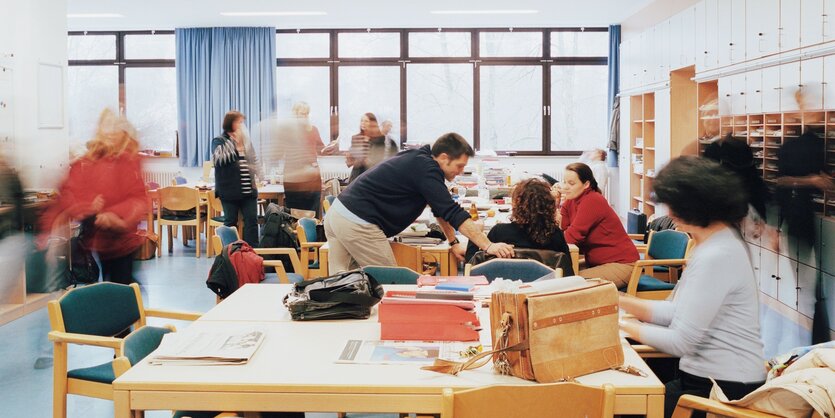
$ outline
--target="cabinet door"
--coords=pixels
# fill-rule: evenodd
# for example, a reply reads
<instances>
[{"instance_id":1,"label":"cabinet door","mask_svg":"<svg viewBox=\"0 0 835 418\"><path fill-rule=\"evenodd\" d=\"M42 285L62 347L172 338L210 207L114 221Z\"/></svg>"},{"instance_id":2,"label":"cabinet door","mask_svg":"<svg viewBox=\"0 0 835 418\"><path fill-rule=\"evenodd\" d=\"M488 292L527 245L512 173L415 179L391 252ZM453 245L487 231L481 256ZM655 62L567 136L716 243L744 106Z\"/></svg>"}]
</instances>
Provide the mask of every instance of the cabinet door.
<instances>
[{"instance_id":1,"label":"cabinet door","mask_svg":"<svg viewBox=\"0 0 835 418\"><path fill-rule=\"evenodd\" d=\"M746 30L747 34L746 53L748 59L756 58L775 53L779 51L778 32L779 24L780 0L757 0L756 3L746 4Z\"/></svg>"},{"instance_id":2,"label":"cabinet door","mask_svg":"<svg viewBox=\"0 0 835 418\"><path fill-rule=\"evenodd\" d=\"M746 85L744 90L746 99L746 113L752 114L761 113L763 112L762 99L762 70L754 70L748 72L746 75Z\"/></svg>"},{"instance_id":3,"label":"cabinet door","mask_svg":"<svg viewBox=\"0 0 835 418\"><path fill-rule=\"evenodd\" d=\"M16 158L15 149L14 114L14 110L12 105L13 101L14 88L12 70L4 68L0 70L0 149L13 165Z\"/></svg>"},{"instance_id":4,"label":"cabinet door","mask_svg":"<svg viewBox=\"0 0 835 418\"><path fill-rule=\"evenodd\" d=\"M794 62L781 65L780 77L781 99L781 112L798 111L799 107L797 99L797 93L800 86L800 62Z\"/></svg>"},{"instance_id":5,"label":"cabinet door","mask_svg":"<svg viewBox=\"0 0 835 418\"><path fill-rule=\"evenodd\" d=\"M783 256L779 256L778 263L778 276L777 280L778 292L778 300L784 304L795 309L797 308L798 292L798 280L797 276L798 272L798 265L797 261L791 259Z\"/></svg>"},{"instance_id":6,"label":"cabinet door","mask_svg":"<svg viewBox=\"0 0 835 418\"><path fill-rule=\"evenodd\" d=\"M733 34L732 36L734 22L732 14L732 4L735 0L730 1L726 0L722 0L718 2L717 10L718 32L718 66L722 67L730 64L732 55L733 43Z\"/></svg>"},{"instance_id":7,"label":"cabinet door","mask_svg":"<svg viewBox=\"0 0 835 418\"><path fill-rule=\"evenodd\" d=\"M731 63L743 62L746 58L746 0L732 0L731 7ZM754 6L752 1L752 8Z\"/></svg>"},{"instance_id":8,"label":"cabinet door","mask_svg":"<svg viewBox=\"0 0 835 418\"><path fill-rule=\"evenodd\" d=\"M723 116L730 115L732 114L733 91L732 81L733 83L733 76L727 76L719 79L718 82L718 86L719 114Z\"/></svg>"},{"instance_id":9,"label":"cabinet door","mask_svg":"<svg viewBox=\"0 0 835 418\"><path fill-rule=\"evenodd\" d=\"M826 274L835 275L835 221L830 218L825 218L822 220L821 233L821 252L818 256L821 261L821 268ZM835 295L835 293L831 293L830 295Z\"/></svg>"},{"instance_id":10,"label":"cabinet door","mask_svg":"<svg viewBox=\"0 0 835 418\"><path fill-rule=\"evenodd\" d=\"M656 25L653 40L657 58L656 63L656 72L655 81L658 82L668 80L669 76L671 61L670 57L671 51L670 24L669 20Z\"/></svg>"},{"instance_id":11,"label":"cabinet door","mask_svg":"<svg viewBox=\"0 0 835 418\"><path fill-rule=\"evenodd\" d=\"M835 109L835 55L830 55L823 58L824 62L824 68L823 101L823 107L826 109Z\"/></svg>"},{"instance_id":12,"label":"cabinet door","mask_svg":"<svg viewBox=\"0 0 835 418\"><path fill-rule=\"evenodd\" d=\"M681 39L681 55L679 68L694 65L695 61L695 40L697 32L699 37L704 37L700 30L696 32L695 19L695 8L691 7L681 13L681 26L682 30ZM672 54L676 54L674 50Z\"/></svg>"},{"instance_id":13,"label":"cabinet door","mask_svg":"<svg viewBox=\"0 0 835 418\"><path fill-rule=\"evenodd\" d=\"M785 51L798 48L800 45L800 13L801 4L800 0L780 0L780 32L779 36L780 50Z\"/></svg>"},{"instance_id":14,"label":"cabinet door","mask_svg":"<svg viewBox=\"0 0 835 418\"><path fill-rule=\"evenodd\" d=\"M823 280L825 291L825 295L835 295L835 275L823 273ZM827 306L828 317L832 320L831 318L835 318L835 304L829 299ZM830 323L830 330L832 327L832 322Z\"/></svg>"},{"instance_id":15,"label":"cabinet door","mask_svg":"<svg viewBox=\"0 0 835 418\"><path fill-rule=\"evenodd\" d=\"M778 254L766 249L761 249L760 286L760 290L765 294L776 299L778 292L777 283L779 259Z\"/></svg>"},{"instance_id":16,"label":"cabinet door","mask_svg":"<svg viewBox=\"0 0 835 418\"><path fill-rule=\"evenodd\" d=\"M705 30L704 34L705 42L705 69L712 69L718 67L719 47L719 38L718 34L719 26L719 0L705 0Z\"/></svg>"},{"instance_id":17,"label":"cabinet door","mask_svg":"<svg viewBox=\"0 0 835 418\"><path fill-rule=\"evenodd\" d=\"M823 0L801 0L801 31L800 35L801 39L801 46L814 45L823 42L823 31L824 19Z\"/></svg>"},{"instance_id":18,"label":"cabinet door","mask_svg":"<svg viewBox=\"0 0 835 418\"><path fill-rule=\"evenodd\" d=\"M823 58L815 58L813 59L801 61L800 66L802 102L803 109L808 110L812 110L823 109Z\"/></svg>"},{"instance_id":19,"label":"cabinet door","mask_svg":"<svg viewBox=\"0 0 835 418\"><path fill-rule=\"evenodd\" d=\"M637 62L639 66L638 77L639 85L643 86L644 85L649 84L651 79L649 71L650 62L653 54L650 53L648 38L651 36L650 30L646 30L639 35L639 51L638 55L639 59Z\"/></svg>"},{"instance_id":20,"label":"cabinet door","mask_svg":"<svg viewBox=\"0 0 835 418\"><path fill-rule=\"evenodd\" d=\"M746 73L732 75L732 91L733 96L731 104L731 112L735 115L743 115L747 113L746 107L747 103L747 98L745 94L745 91L747 87Z\"/></svg>"},{"instance_id":21,"label":"cabinet door","mask_svg":"<svg viewBox=\"0 0 835 418\"><path fill-rule=\"evenodd\" d=\"M683 33L682 22L682 16L687 10L671 17L667 22L669 33L668 49L669 63L669 68L671 71L682 67L683 58L682 57L682 37Z\"/></svg>"},{"instance_id":22,"label":"cabinet door","mask_svg":"<svg viewBox=\"0 0 835 418\"><path fill-rule=\"evenodd\" d=\"M802 314L808 317L812 318L814 313L815 295L818 274L821 274L820 271L804 264L799 264L798 269L798 295L797 310Z\"/></svg>"},{"instance_id":23,"label":"cabinet door","mask_svg":"<svg viewBox=\"0 0 835 418\"><path fill-rule=\"evenodd\" d=\"M708 52L707 42L706 17L706 5L707 1L698 2L694 7L695 25L695 30L690 34L685 34L685 36L694 36L694 50L696 73L703 71L706 67Z\"/></svg>"},{"instance_id":24,"label":"cabinet door","mask_svg":"<svg viewBox=\"0 0 835 418\"><path fill-rule=\"evenodd\" d=\"M824 0L824 12L823 41L826 42L835 40L835 0Z\"/></svg>"},{"instance_id":25,"label":"cabinet door","mask_svg":"<svg viewBox=\"0 0 835 418\"><path fill-rule=\"evenodd\" d=\"M763 113L774 113L780 111L780 99L781 95L780 80L780 66L774 66L770 67L762 68L762 109Z\"/></svg>"}]
</instances>

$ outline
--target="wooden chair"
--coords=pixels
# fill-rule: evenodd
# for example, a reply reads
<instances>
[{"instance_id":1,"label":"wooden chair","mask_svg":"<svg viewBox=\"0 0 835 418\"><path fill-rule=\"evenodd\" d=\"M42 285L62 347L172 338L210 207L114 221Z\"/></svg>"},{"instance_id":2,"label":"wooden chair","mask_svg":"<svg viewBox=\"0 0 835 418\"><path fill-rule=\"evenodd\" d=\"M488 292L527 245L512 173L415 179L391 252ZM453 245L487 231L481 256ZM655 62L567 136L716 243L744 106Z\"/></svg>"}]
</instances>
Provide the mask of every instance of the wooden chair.
<instances>
[{"instance_id":1,"label":"wooden chair","mask_svg":"<svg viewBox=\"0 0 835 418\"><path fill-rule=\"evenodd\" d=\"M207 183L211 183L212 177L212 171L214 168L213 163L210 159L209 161L204 161L202 168L202 175L201 179L202 181Z\"/></svg>"},{"instance_id":2,"label":"wooden chair","mask_svg":"<svg viewBox=\"0 0 835 418\"><path fill-rule=\"evenodd\" d=\"M193 188L180 186L173 186L159 189L160 201L160 208L157 214L157 232L158 236L162 237L162 225L168 225L168 252L173 253L173 242L172 227L183 226L193 226L198 233L195 235L196 247L196 257L200 257L201 242L199 233L202 229L202 226L204 221L201 217L200 209L201 203L199 190ZM164 210L183 212L194 210L194 214L163 214ZM157 255L161 257L162 249L162 244L157 247Z\"/></svg>"},{"instance_id":3,"label":"wooden chair","mask_svg":"<svg viewBox=\"0 0 835 418\"><path fill-rule=\"evenodd\" d=\"M146 317L151 316L182 320L197 320L201 314L151 309L144 308L138 284L125 285L107 282L103 282L70 290L58 300L49 301L48 308L51 330L48 335L54 346L54 359L53 414L54 418L66 418L66 398L68 394L74 394L112 400L113 394L111 384L117 375L113 361L91 367L68 370L68 345L73 344L97 346L114 349L117 358L124 354L123 347L124 341L120 338L114 337L133 327L137 330L146 326Z\"/></svg>"},{"instance_id":4,"label":"wooden chair","mask_svg":"<svg viewBox=\"0 0 835 418\"><path fill-rule=\"evenodd\" d=\"M207 227L207 237L211 237L214 236L214 231L216 227L224 226L225 219L224 217L222 205L214 190L208 192L206 201L207 207L207 215L206 219ZM214 249L214 245L206 245L206 256L209 257L215 255Z\"/></svg>"},{"instance_id":5,"label":"wooden chair","mask_svg":"<svg viewBox=\"0 0 835 418\"><path fill-rule=\"evenodd\" d=\"M335 195L328 195L323 199L322 204L322 217L324 217L332 204L336 197Z\"/></svg>"},{"instance_id":6,"label":"wooden chair","mask_svg":"<svg viewBox=\"0 0 835 418\"><path fill-rule=\"evenodd\" d=\"M318 221L313 218L306 217L299 219L296 231L300 246L300 253L302 263L307 265L307 272L306 279L327 276L328 272L323 270L319 254L319 250L326 242L317 242L317 235L316 228Z\"/></svg>"},{"instance_id":7,"label":"wooden chair","mask_svg":"<svg viewBox=\"0 0 835 418\"><path fill-rule=\"evenodd\" d=\"M672 270L685 266L694 242L686 233L672 230L650 232L645 258L636 262L628 283L626 293L640 298L662 300L667 298L671 294L677 280L677 275L673 276ZM668 268L668 281L656 278L654 268L659 266Z\"/></svg>"},{"instance_id":8,"label":"wooden chair","mask_svg":"<svg viewBox=\"0 0 835 418\"><path fill-rule=\"evenodd\" d=\"M295 283L303 281L307 276L305 266L299 258L295 250L291 248L254 248L255 253L262 256L267 255L287 255L289 258L295 273L288 273L284 265L281 260L263 260L265 266L274 268L277 274L280 283ZM215 235L211 238L215 254L220 254L226 246L239 239L238 231L234 228L225 226L220 226L215 229ZM269 283L269 279L263 282Z\"/></svg>"},{"instance_id":9,"label":"wooden chair","mask_svg":"<svg viewBox=\"0 0 835 418\"><path fill-rule=\"evenodd\" d=\"M417 280L420 275L419 273L409 268L397 266L396 267L386 266L367 266L362 269L374 278L379 284L406 284L413 285L417 283Z\"/></svg>"},{"instance_id":10,"label":"wooden chair","mask_svg":"<svg viewBox=\"0 0 835 418\"><path fill-rule=\"evenodd\" d=\"M736 418L777 418L781 416L758 411L751 409L729 405L713 400L701 397L690 395L682 395L679 399L676 407L671 418L688 418L692 416L693 411L703 411L725 417ZM815 412L814 417L819 415Z\"/></svg>"},{"instance_id":11,"label":"wooden chair","mask_svg":"<svg viewBox=\"0 0 835 418\"><path fill-rule=\"evenodd\" d=\"M408 268L417 272L423 272L423 260L421 248L417 246L412 246L392 241L391 246L397 266Z\"/></svg>"},{"instance_id":12,"label":"wooden chair","mask_svg":"<svg viewBox=\"0 0 835 418\"><path fill-rule=\"evenodd\" d=\"M524 385L498 385L456 392L450 388L444 388L441 418L477 418L535 417L539 418L560 417L578 418L585 417L593 417L610 418L614 417L615 387L610 384L605 384L601 387L586 386L574 383L558 383L554 384Z\"/></svg>"}]
</instances>

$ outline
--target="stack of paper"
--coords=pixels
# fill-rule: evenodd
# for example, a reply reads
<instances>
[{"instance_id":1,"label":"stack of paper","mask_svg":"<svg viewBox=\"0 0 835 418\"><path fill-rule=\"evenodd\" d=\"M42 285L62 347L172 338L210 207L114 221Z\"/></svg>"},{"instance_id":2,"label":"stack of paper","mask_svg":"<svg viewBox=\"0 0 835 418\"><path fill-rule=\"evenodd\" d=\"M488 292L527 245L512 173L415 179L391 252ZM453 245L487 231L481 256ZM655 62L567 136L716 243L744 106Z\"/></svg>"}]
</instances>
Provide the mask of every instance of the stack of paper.
<instances>
[{"instance_id":1,"label":"stack of paper","mask_svg":"<svg viewBox=\"0 0 835 418\"><path fill-rule=\"evenodd\" d=\"M159 347L150 357L149 364L208 365L220 365L243 364L248 362L263 342L265 334L262 330L251 329L225 332L173 333L165 334Z\"/></svg>"}]
</instances>

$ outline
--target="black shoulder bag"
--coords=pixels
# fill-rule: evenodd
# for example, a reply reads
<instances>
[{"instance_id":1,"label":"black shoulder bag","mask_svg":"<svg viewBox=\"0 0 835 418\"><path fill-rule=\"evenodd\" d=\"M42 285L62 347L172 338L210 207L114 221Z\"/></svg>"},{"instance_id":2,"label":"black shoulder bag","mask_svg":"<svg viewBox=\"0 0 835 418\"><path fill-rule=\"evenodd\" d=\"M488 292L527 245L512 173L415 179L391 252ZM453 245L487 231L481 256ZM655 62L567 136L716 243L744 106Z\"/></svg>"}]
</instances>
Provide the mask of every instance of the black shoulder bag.
<instances>
[{"instance_id":1,"label":"black shoulder bag","mask_svg":"<svg viewBox=\"0 0 835 418\"><path fill-rule=\"evenodd\" d=\"M283 302L290 312L292 319L302 321L332 319L365 319L370 317L372 307L378 303L383 297L383 288L374 278L361 270L354 270L331 276L301 282L294 285L294 289L284 298Z\"/></svg>"}]
</instances>

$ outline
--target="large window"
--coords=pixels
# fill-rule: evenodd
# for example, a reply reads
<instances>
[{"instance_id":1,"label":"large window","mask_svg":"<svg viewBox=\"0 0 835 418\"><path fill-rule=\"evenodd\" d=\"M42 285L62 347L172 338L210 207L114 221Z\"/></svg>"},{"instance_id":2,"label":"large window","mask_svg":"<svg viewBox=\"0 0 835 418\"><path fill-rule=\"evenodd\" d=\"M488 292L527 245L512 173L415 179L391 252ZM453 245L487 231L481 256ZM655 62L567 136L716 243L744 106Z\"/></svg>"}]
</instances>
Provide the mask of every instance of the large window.
<instances>
[{"instance_id":1,"label":"large window","mask_svg":"<svg viewBox=\"0 0 835 418\"><path fill-rule=\"evenodd\" d=\"M380 122L390 119L393 123L391 134L404 143L430 143L443 133L456 132L465 137L476 149L521 155L576 155L589 148L606 146L608 127L606 113L608 32L606 28L455 29L345 29L277 30L277 94L280 114L300 99L312 103L311 121L320 128L324 140L330 126L330 139L340 139L343 150L349 145L351 136L357 132L361 114L373 112Z\"/></svg>"},{"instance_id":2,"label":"large window","mask_svg":"<svg viewBox=\"0 0 835 418\"><path fill-rule=\"evenodd\" d=\"M71 32L68 41L69 68L68 73L69 109L69 131L72 149L79 150L94 134L98 117L104 108L110 108L123 113L137 129L141 149L171 152L175 148L177 125L176 78L174 65L175 53L175 41L173 31L143 31L139 32Z\"/></svg>"}]
</instances>

